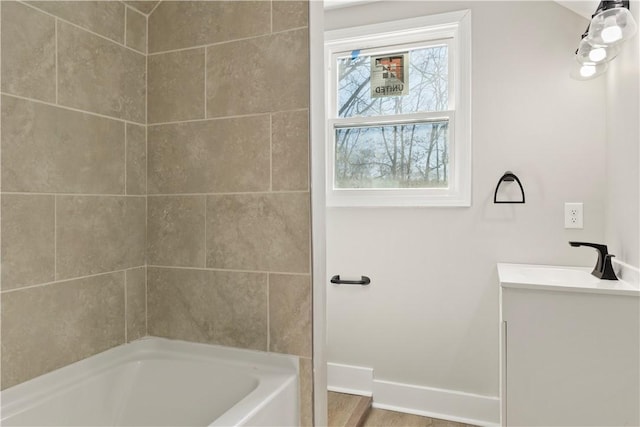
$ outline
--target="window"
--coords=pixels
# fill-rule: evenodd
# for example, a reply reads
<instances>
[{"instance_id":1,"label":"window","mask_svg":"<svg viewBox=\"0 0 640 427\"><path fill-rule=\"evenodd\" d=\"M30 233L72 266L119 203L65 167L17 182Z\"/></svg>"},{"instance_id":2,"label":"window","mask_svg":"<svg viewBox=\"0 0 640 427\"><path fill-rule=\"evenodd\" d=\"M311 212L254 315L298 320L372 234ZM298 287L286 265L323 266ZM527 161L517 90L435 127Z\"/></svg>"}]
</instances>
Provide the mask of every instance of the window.
<instances>
[{"instance_id":1,"label":"window","mask_svg":"<svg viewBox=\"0 0 640 427\"><path fill-rule=\"evenodd\" d=\"M471 190L470 97L470 48L469 11L446 14L327 32L325 36L325 47L328 70L328 105L327 202L329 206L469 206Z\"/></svg>"}]
</instances>

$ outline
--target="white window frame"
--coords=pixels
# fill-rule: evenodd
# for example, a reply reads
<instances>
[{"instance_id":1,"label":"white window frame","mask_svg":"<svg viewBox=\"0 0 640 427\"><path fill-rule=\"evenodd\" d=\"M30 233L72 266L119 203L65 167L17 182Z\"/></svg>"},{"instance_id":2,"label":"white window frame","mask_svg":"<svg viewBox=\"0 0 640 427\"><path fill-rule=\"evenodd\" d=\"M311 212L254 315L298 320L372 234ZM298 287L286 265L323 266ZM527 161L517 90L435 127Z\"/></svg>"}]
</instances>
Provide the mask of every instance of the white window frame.
<instances>
[{"instance_id":1,"label":"white window frame","mask_svg":"<svg viewBox=\"0 0 640 427\"><path fill-rule=\"evenodd\" d=\"M328 117L326 139L326 184L327 206L334 207L419 206L471 206L471 11L454 12L408 19L325 32L325 57L327 90L325 98L325 105ZM386 46L395 51L398 45L403 47L447 44L449 61L449 93L449 109L445 111L416 113L388 116L337 118L337 81L336 60L345 53L358 49L364 55L369 49L384 53ZM416 123L443 120L449 121L449 171L448 188L389 189L334 188L335 137L335 129L341 127L379 125L405 123Z\"/></svg>"}]
</instances>

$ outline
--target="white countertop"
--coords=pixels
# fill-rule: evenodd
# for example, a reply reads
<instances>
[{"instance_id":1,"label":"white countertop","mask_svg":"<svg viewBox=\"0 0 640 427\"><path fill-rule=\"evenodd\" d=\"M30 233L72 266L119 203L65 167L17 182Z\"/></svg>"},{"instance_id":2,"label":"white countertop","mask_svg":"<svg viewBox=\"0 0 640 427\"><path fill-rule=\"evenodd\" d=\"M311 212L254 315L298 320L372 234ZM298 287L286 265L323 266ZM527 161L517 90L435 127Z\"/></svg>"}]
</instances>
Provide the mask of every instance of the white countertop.
<instances>
[{"instance_id":1,"label":"white countertop","mask_svg":"<svg viewBox=\"0 0 640 427\"><path fill-rule=\"evenodd\" d=\"M633 296L640 297L640 288L620 280L615 281L599 279L591 275L592 267L576 267L521 264L497 263L500 285L504 288L519 288L537 290L592 293L603 294Z\"/></svg>"}]
</instances>

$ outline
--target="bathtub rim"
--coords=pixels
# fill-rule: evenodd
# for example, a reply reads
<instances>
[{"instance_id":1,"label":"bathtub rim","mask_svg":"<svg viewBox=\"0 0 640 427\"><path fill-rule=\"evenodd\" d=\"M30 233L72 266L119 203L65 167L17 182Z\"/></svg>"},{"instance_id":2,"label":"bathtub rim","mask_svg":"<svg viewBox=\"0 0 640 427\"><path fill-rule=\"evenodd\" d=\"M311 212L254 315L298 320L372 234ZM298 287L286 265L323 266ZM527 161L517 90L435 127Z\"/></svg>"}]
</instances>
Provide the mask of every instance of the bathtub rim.
<instances>
[{"instance_id":1,"label":"bathtub rim","mask_svg":"<svg viewBox=\"0 0 640 427\"><path fill-rule=\"evenodd\" d=\"M285 388L295 386L298 390L299 364L298 356L222 346L213 344L199 343L156 337L144 337L138 340L122 344L0 391L1 414L0 423L20 413L36 407L41 403L92 377L131 362L162 359L179 361L181 360L210 363L238 368L246 370L247 374L258 379L258 385L216 419L210 422L209 426L228 425L242 425L271 401ZM298 402L294 403L299 417Z\"/></svg>"}]
</instances>

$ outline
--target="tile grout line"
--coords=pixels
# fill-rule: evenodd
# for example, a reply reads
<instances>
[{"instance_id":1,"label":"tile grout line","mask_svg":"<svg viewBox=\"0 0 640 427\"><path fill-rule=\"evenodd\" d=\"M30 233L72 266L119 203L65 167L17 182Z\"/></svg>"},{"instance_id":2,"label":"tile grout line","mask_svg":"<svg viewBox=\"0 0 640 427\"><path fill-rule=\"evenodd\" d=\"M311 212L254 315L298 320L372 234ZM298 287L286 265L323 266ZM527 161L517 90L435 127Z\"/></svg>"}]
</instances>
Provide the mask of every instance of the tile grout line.
<instances>
[{"instance_id":1,"label":"tile grout line","mask_svg":"<svg viewBox=\"0 0 640 427\"><path fill-rule=\"evenodd\" d=\"M242 192L200 193L156 193L146 195L152 197L176 197L199 196L231 196L254 195L284 194L304 194L310 192L307 190L278 190L272 191L267 190L263 191L252 191ZM33 194L32 192L27 194Z\"/></svg>"},{"instance_id":2,"label":"tile grout line","mask_svg":"<svg viewBox=\"0 0 640 427\"><path fill-rule=\"evenodd\" d=\"M148 336L148 273L148 269L146 265L144 266L145 270L145 336Z\"/></svg>"},{"instance_id":3,"label":"tile grout line","mask_svg":"<svg viewBox=\"0 0 640 427\"><path fill-rule=\"evenodd\" d=\"M22 286L15 288L0 291L3 294L17 292L29 289L55 285L80 280L88 279L123 272L137 268L139 268L142 266L135 266L122 269L98 273L87 275L68 278L46 282L30 285Z\"/></svg>"},{"instance_id":4,"label":"tile grout line","mask_svg":"<svg viewBox=\"0 0 640 427\"><path fill-rule=\"evenodd\" d=\"M59 81L58 60L58 20L56 17L54 20L54 31L55 53L55 104L57 105L59 101L58 100L59 84L58 79Z\"/></svg>"},{"instance_id":5,"label":"tile grout line","mask_svg":"<svg viewBox=\"0 0 640 427\"><path fill-rule=\"evenodd\" d=\"M217 42L209 43L181 48L162 50L164 51L149 52L148 55L151 56L177 52L196 49L216 46L243 41L246 41L276 35L284 34L290 32L302 30L308 28L308 26L302 26L275 32L269 32L258 35Z\"/></svg>"},{"instance_id":6,"label":"tile grout line","mask_svg":"<svg viewBox=\"0 0 640 427\"><path fill-rule=\"evenodd\" d=\"M30 4L23 1L18 2L26 6L39 12L57 19L60 21L100 38L104 40L108 41L137 54L142 55L142 53L119 42L74 23L58 16L43 10L35 6Z\"/></svg>"},{"instance_id":7,"label":"tile grout line","mask_svg":"<svg viewBox=\"0 0 640 427\"><path fill-rule=\"evenodd\" d=\"M127 161L128 139L128 126L126 123L124 126L124 184L123 195L125 196L129 195L128 193L127 172Z\"/></svg>"},{"instance_id":8,"label":"tile grout line","mask_svg":"<svg viewBox=\"0 0 640 427\"><path fill-rule=\"evenodd\" d=\"M263 195L271 193L276 194L302 194L309 193L308 189L306 190L278 190L270 192L266 191L231 192L214 193L167 193L139 194L105 193L72 193L50 192L9 191L3 191L3 194L12 195L53 195L71 197L124 197L131 198L158 197L178 197L201 196L229 196L252 195Z\"/></svg>"},{"instance_id":9,"label":"tile grout line","mask_svg":"<svg viewBox=\"0 0 640 427\"><path fill-rule=\"evenodd\" d=\"M270 111L265 111L265 112L235 115L214 117L210 117L202 119L189 119L173 121L163 122L158 122L150 123L149 126L177 125L180 124L197 122L212 121L229 119L248 118L265 116L270 114ZM298 111L303 111L302 110L290 110L291 112ZM302 109L306 110L307 108Z\"/></svg>"},{"instance_id":10,"label":"tile grout line","mask_svg":"<svg viewBox=\"0 0 640 427\"><path fill-rule=\"evenodd\" d=\"M116 117L106 115L89 111L82 110L72 107L67 106L62 104L58 104L18 95L6 92L0 92L1 95L23 100L35 103L41 104L53 107L57 107L63 109L93 116L125 123L140 125L144 125L145 124L133 121Z\"/></svg>"},{"instance_id":11,"label":"tile grout line","mask_svg":"<svg viewBox=\"0 0 640 427\"><path fill-rule=\"evenodd\" d=\"M151 13L159 6L159 1L149 14L145 16L145 73L145 247L144 271L145 289L145 311L144 315L145 321L145 336L148 336L149 327L148 322L148 237L148 218L149 214L148 205L148 183L149 179L148 166L149 161L148 142L148 125L149 121L148 116L148 97L149 75L148 71L149 47L149 22Z\"/></svg>"},{"instance_id":12,"label":"tile grout line","mask_svg":"<svg viewBox=\"0 0 640 427\"><path fill-rule=\"evenodd\" d=\"M270 331L270 317L271 312L270 307L270 273L267 273L267 279L266 306L267 323L266 328L267 328L266 332L267 338L267 346L266 351L268 352L272 351L270 346L271 342Z\"/></svg>"},{"instance_id":13,"label":"tile grout line","mask_svg":"<svg viewBox=\"0 0 640 427\"><path fill-rule=\"evenodd\" d=\"M94 194L90 193L74 193L46 192L32 192L10 191L5 191L4 194L17 195L51 195L71 197L79 196L80 197L117 197L140 198L145 197L145 195L139 194L128 194L130 195L119 193L98 193Z\"/></svg>"},{"instance_id":14,"label":"tile grout line","mask_svg":"<svg viewBox=\"0 0 640 427\"><path fill-rule=\"evenodd\" d=\"M54 281L57 281L58 277L57 270L57 197L59 197L55 194L53 195L54 201Z\"/></svg>"},{"instance_id":15,"label":"tile grout line","mask_svg":"<svg viewBox=\"0 0 640 427\"><path fill-rule=\"evenodd\" d=\"M203 120L207 120L207 66L207 50L208 50L205 46L204 51L204 93L203 97L204 101L204 116Z\"/></svg>"},{"instance_id":16,"label":"tile grout line","mask_svg":"<svg viewBox=\"0 0 640 427\"><path fill-rule=\"evenodd\" d=\"M269 115L269 150L270 154L269 173L270 173L269 180L269 192L273 192L273 115L271 112Z\"/></svg>"},{"instance_id":17,"label":"tile grout line","mask_svg":"<svg viewBox=\"0 0 640 427\"><path fill-rule=\"evenodd\" d=\"M163 2L161 1L162 0L158 1L151 11L148 13L147 17L150 17L160 5Z\"/></svg>"},{"instance_id":18,"label":"tile grout line","mask_svg":"<svg viewBox=\"0 0 640 427\"><path fill-rule=\"evenodd\" d=\"M124 30L123 43L126 47L127 43L127 25L129 10L128 12L128 7L127 5L123 3L124 7Z\"/></svg>"},{"instance_id":19,"label":"tile grout line","mask_svg":"<svg viewBox=\"0 0 640 427\"><path fill-rule=\"evenodd\" d=\"M210 267L205 268L192 266L172 266L158 265L152 264L147 267L154 268L167 269L188 270L211 271L223 272L238 273L266 274L288 275L291 276L302 276L309 277L312 273L287 272L283 272L263 270L253 270L249 269L245 270L239 269L230 269Z\"/></svg>"},{"instance_id":20,"label":"tile grout line","mask_svg":"<svg viewBox=\"0 0 640 427\"><path fill-rule=\"evenodd\" d=\"M124 342L127 343L128 341L128 319L127 312L128 308L127 293L127 288L128 284L127 281L127 277L128 275L126 271L124 273Z\"/></svg>"},{"instance_id":21,"label":"tile grout line","mask_svg":"<svg viewBox=\"0 0 640 427\"><path fill-rule=\"evenodd\" d=\"M204 268L207 268L207 209L207 196L204 196L204 264Z\"/></svg>"}]
</instances>

